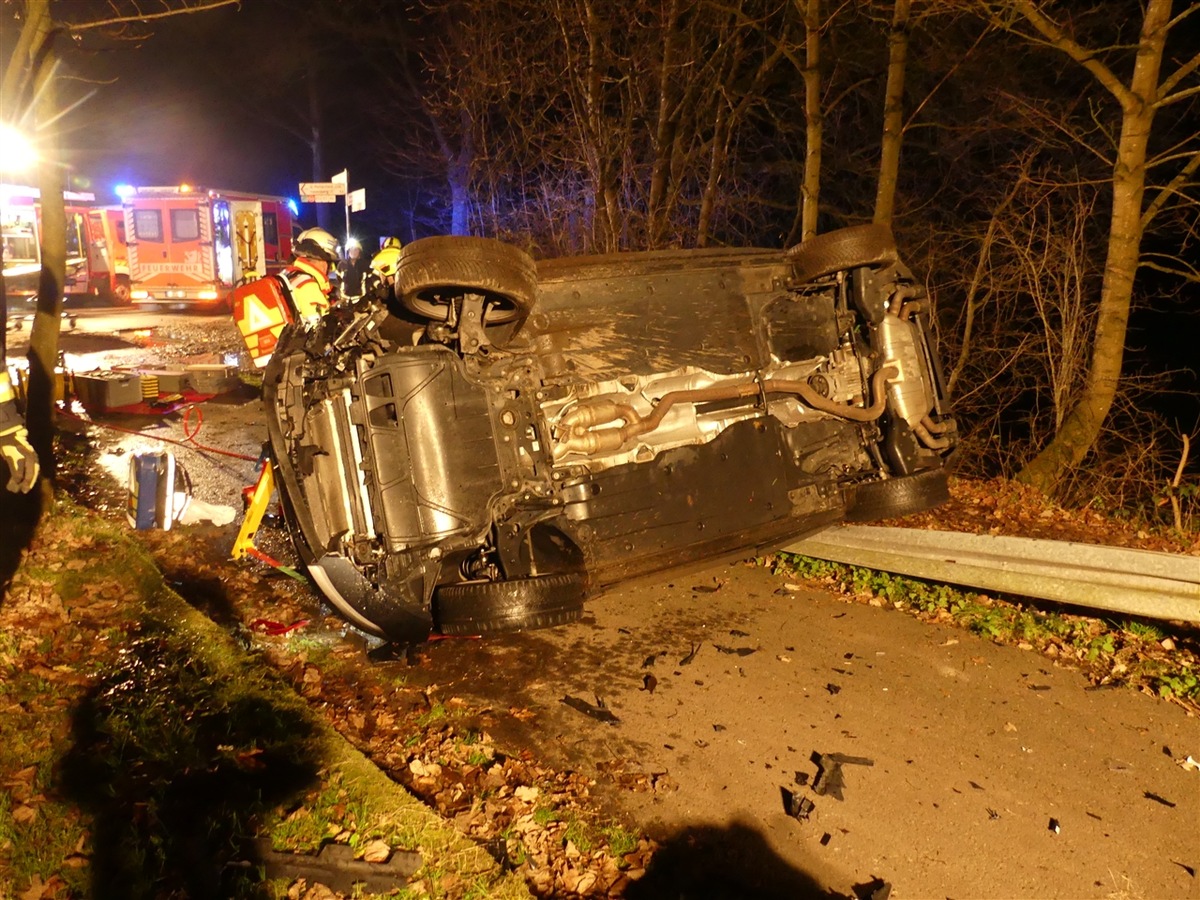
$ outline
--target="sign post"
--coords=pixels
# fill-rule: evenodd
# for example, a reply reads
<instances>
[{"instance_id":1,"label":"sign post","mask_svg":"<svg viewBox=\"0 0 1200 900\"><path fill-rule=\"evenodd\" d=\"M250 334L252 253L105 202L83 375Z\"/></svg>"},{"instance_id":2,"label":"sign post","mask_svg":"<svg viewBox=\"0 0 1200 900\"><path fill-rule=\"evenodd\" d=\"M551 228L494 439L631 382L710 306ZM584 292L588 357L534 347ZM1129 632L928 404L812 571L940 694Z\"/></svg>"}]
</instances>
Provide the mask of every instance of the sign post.
<instances>
[{"instance_id":1,"label":"sign post","mask_svg":"<svg viewBox=\"0 0 1200 900\"><path fill-rule=\"evenodd\" d=\"M347 249L350 238L350 206L348 196L348 170L344 169L339 173L335 174L331 179L334 184L338 186L338 193L344 196L345 238L344 236L343 247Z\"/></svg>"}]
</instances>

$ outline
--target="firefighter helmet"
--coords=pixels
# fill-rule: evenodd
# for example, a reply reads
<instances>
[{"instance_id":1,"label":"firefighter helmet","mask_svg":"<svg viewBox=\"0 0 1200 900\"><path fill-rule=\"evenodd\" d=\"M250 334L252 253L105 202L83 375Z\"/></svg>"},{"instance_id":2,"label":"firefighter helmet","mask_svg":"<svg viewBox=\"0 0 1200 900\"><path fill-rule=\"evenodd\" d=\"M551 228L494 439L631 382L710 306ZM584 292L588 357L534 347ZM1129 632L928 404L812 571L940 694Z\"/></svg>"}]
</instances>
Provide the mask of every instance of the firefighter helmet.
<instances>
[{"instance_id":1,"label":"firefighter helmet","mask_svg":"<svg viewBox=\"0 0 1200 900\"><path fill-rule=\"evenodd\" d=\"M384 239L381 245L381 250L394 248L398 250L402 247L402 243L398 237L390 236Z\"/></svg>"},{"instance_id":2,"label":"firefighter helmet","mask_svg":"<svg viewBox=\"0 0 1200 900\"><path fill-rule=\"evenodd\" d=\"M319 227L303 230L296 238L293 249L296 256L321 259L329 263L335 263L339 260L337 239L326 230Z\"/></svg>"},{"instance_id":3,"label":"firefighter helmet","mask_svg":"<svg viewBox=\"0 0 1200 900\"><path fill-rule=\"evenodd\" d=\"M381 278L390 278L396 274L401 253L399 247L384 247L371 259L370 268Z\"/></svg>"}]
</instances>

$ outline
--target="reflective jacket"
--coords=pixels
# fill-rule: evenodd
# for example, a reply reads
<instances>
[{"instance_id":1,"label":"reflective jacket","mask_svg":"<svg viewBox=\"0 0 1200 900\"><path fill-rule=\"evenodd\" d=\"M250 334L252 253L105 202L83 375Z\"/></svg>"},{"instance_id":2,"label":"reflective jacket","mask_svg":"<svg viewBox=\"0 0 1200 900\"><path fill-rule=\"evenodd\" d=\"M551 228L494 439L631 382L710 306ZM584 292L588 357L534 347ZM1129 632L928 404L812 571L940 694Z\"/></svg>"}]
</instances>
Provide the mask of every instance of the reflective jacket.
<instances>
[{"instance_id":1,"label":"reflective jacket","mask_svg":"<svg viewBox=\"0 0 1200 900\"><path fill-rule=\"evenodd\" d=\"M327 277L307 259L299 257L280 273L285 283L297 317L304 325L310 326L320 319L332 304L329 298L331 285Z\"/></svg>"}]
</instances>

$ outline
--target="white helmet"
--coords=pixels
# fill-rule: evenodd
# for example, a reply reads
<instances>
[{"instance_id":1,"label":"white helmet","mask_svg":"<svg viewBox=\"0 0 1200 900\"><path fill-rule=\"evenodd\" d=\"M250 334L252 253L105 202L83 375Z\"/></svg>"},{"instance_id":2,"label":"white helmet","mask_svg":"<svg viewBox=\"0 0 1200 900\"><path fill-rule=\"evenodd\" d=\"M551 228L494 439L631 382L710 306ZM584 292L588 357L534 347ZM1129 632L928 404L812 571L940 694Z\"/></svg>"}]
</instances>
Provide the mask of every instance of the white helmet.
<instances>
[{"instance_id":1,"label":"white helmet","mask_svg":"<svg viewBox=\"0 0 1200 900\"><path fill-rule=\"evenodd\" d=\"M330 263L335 263L339 261L338 248L338 243L335 237L323 228L315 227L304 230L296 237L293 247L294 255L320 259Z\"/></svg>"}]
</instances>

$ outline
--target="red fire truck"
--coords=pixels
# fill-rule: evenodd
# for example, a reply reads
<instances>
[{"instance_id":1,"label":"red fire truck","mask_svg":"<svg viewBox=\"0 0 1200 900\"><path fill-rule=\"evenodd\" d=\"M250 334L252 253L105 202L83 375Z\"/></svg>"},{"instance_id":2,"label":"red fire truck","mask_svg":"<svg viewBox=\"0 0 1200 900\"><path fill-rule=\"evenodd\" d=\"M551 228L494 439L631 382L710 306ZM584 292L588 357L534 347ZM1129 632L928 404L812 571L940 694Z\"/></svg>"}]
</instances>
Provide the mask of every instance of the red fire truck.
<instances>
[{"instance_id":1,"label":"red fire truck","mask_svg":"<svg viewBox=\"0 0 1200 900\"><path fill-rule=\"evenodd\" d=\"M64 195L67 222L66 235L67 273L64 292L68 299L88 294L107 294L116 296L116 286L122 272L123 240L119 233L106 228L105 219L113 214L102 207L95 207L93 193L65 191ZM3 242L3 269L7 294L15 300L36 295L41 263L40 237L42 225L40 195L38 188L0 183L0 238Z\"/></svg>"},{"instance_id":2,"label":"red fire truck","mask_svg":"<svg viewBox=\"0 0 1200 900\"><path fill-rule=\"evenodd\" d=\"M140 187L127 192L123 205L132 301L136 303L184 305L227 309L232 288L280 270L291 257L292 212L285 197L194 187L186 184L172 187Z\"/></svg>"}]
</instances>

